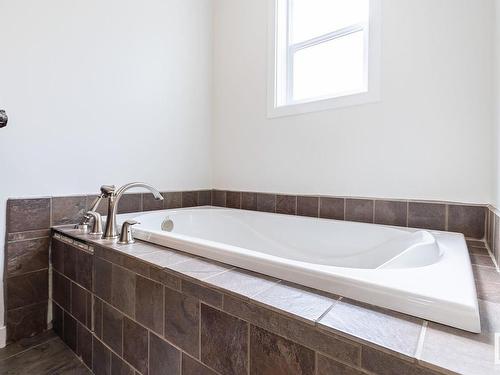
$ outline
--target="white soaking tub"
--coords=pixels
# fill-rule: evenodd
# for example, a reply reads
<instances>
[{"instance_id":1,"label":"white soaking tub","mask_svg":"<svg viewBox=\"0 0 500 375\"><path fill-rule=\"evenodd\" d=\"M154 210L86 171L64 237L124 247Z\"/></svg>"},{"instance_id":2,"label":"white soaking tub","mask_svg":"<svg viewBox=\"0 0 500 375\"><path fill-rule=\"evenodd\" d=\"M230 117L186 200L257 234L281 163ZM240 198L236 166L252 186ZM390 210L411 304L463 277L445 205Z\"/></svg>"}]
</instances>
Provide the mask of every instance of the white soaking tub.
<instances>
[{"instance_id":1,"label":"white soaking tub","mask_svg":"<svg viewBox=\"0 0 500 375\"><path fill-rule=\"evenodd\" d=\"M473 332L480 332L480 322L475 285L467 248L463 235L458 234L349 222L213 207L166 210L140 214L134 218L141 223L133 228L134 236L138 239L169 247L285 280L462 329Z\"/></svg>"}]
</instances>

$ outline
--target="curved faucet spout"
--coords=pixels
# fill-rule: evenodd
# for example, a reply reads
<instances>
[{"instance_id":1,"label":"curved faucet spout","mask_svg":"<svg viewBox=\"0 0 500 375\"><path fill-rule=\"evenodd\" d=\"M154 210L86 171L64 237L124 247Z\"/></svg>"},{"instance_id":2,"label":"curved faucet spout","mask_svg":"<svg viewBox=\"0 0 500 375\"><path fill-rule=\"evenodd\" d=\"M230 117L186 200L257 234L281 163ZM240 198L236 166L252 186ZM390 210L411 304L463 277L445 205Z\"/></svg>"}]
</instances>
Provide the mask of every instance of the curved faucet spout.
<instances>
[{"instance_id":1,"label":"curved faucet spout","mask_svg":"<svg viewBox=\"0 0 500 375\"><path fill-rule=\"evenodd\" d=\"M125 185L119 188L115 193L117 197L120 196L126 191L133 188L144 188L148 190L154 195L155 199L159 200L163 200L163 196L161 194L157 189L150 185L145 183L139 182L134 182Z\"/></svg>"},{"instance_id":2,"label":"curved faucet spout","mask_svg":"<svg viewBox=\"0 0 500 375\"><path fill-rule=\"evenodd\" d=\"M150 185L142 182L135 182L124 185L115 191L110 190L108 194L108 211L106 223L106 227L105 231L103 235L103 239L114 239L118 238L118 233L116 225L116 219L118 203L125 192L133 188L143 188L148 190L154 195L155 199L159 200L163 200L163 196L161 194L157 189Z\"/></svg>"}]
</instances>

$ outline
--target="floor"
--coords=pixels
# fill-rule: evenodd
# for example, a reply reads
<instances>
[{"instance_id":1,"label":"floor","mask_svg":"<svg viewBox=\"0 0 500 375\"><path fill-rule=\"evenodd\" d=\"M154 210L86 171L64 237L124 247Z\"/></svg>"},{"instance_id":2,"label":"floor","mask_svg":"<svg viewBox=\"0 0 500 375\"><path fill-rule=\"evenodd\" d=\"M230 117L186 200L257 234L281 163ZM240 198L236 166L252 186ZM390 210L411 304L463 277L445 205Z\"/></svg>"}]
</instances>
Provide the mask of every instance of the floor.
<instances>
[{"instance_id":1,"label":"floor","mask_svg":"<svg viewBox=\"0 0 500 375\"><path fill-rule=\"evenodd\" d=\"M32 338L25 339L10 345L0 350L0 374L5 375L43 375L47 374L54 375L86 375L91 373L82 363L71 350L53 331L48 331Z\"/></svg>"}]
</instances>

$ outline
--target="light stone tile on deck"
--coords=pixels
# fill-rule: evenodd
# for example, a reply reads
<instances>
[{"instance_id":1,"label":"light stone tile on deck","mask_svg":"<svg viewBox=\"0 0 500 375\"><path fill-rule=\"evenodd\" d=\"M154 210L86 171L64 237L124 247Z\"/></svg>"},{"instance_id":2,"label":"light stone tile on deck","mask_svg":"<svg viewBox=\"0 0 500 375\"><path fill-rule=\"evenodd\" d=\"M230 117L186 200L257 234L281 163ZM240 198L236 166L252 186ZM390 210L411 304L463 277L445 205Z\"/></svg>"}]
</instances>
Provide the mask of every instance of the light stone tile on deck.
<instances>
[{"instance_id":1,"label":"light stone tile on deck","mask_svg":"<svg viewBox=\"0 0 500 375\"><path fill-rule=\"evenodd\" d=\"M281 282L259 294L255 295L253 299L271 308L279 310L288 314L306 321L310 323L316 321L340 298L336 296L326 296L307 288L285 282Z\"/></svg>"},{"instance_id":2,"label":"light stone tile on deck","mask_svg":"<svg viewBox=\"0 0 500 375\"><path fill-rule=\"evenodd\" d=\"M138 257L145 254L149 254L160 250L161 249L148 243L137 242L127 245L121 245L117 243L107 244L107 246L121 253L132 256Z\"/></svg>"},{"instance_id":3,"label":"light stone tile on deck","mask_svg":"<svg viewBox=\"0 0 500 375\"><path fill-rule=\"evenodd\" d=\"M167 267L169 269L175 271L194 278L199 280L203 280L216 275L234 268L234 267L222 263L209 261L199 258L195 258L188 261L175 264Z\"/></svg>"},{"instance_id":4,"label":"light stone tile on deck","mask_svg":"<svg viewBox=\"0 0 500 375\"><path fill-rule=\"evenodd\" d=\"M500 364L494 365L494 336L495 332L500 332L500 304L497 304L479 300L479 304L481 316L481 328L482 332L478 334L471 333L435 323L429 323L425 336L421 356L419 360L421 364L432 367L430 364L463 374L476 374L487 375L500 374Z\"/></svg>"},{"instance_id":5,"label":"light stone tile on deck","mask_svg":"<svg viewBox=\"0 0 500 375\"><path fill-rule=\"evenodd\" d=\"M405 355L411 357L415 355L423 322L421 319L367 305L350 300L342 299L318 322L318 327L328 330L335 333L341 332L347 334Z\"/></svg>"},{"instance_id":6,"label":"light stone tile on deck","mask_svg":"<svg viewBox=\"0 0 500 375\"><path fill-rule=\"evenodd\" d=\"M165 249L157 251L136 256L137 258L147 262L163 268L175 264L186 261L192 260L193 257L179 252Z\"/></svg>"},{"instance_id":7,"label":"light stone tile on deck","mask_svg":"<svg viewBox=\"0 0 500 375\"><path fill-rule=\"evenodd\" d=\"M247 297L251 297L268 289L279 282L279 280L265 275L257 274L253 272L241 269L235 269L216 276L208 278L206 282L217 287L231 291L239 295Z\"/></svg>"}]
</instances>

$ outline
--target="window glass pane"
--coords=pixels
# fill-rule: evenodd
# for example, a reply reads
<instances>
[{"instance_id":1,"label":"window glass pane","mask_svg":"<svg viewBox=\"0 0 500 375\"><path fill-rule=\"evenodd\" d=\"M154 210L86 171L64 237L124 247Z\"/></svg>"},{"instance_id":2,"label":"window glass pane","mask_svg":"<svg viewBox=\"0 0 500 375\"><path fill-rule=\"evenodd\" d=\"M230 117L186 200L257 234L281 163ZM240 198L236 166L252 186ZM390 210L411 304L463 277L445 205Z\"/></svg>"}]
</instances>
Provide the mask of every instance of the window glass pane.
<instances>
[{"instance_id":1,"label":"window glass pane","mask_svg":"<svg viewBox=\"0 0 500 375\"><path fill-rule=\"evenodd\" d=\"M297 43L332 32L339 29L355 24L368 22L369 14L369 0L289 0L291 8L291 43Z\"/></svg>"},{"instance_id":2,"label":"window glass pane","mask_svg":"<svg viewBox=\"0 0 500 375\"><path fill-rule=\"evenodd\" d=\"M364 60L364 32L361 31L297 51L294 55L293 78L293 101L299 101L317 98L337 96L344 94L366 91Z\"/></svg>"}]
</instances>

